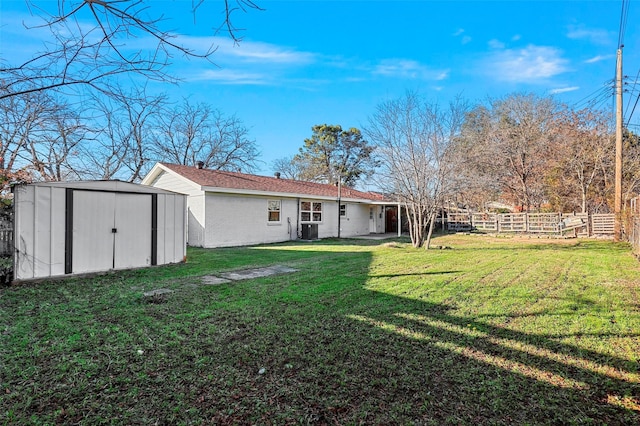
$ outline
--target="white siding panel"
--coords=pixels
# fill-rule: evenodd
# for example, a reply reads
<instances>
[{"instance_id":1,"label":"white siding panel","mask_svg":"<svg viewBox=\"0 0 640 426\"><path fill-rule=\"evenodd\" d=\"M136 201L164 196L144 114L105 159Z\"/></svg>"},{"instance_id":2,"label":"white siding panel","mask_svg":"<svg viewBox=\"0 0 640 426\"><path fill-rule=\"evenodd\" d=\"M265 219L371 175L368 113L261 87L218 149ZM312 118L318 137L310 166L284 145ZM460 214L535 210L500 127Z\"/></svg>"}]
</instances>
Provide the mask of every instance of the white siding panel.
<instances>
[{"instance_id":1,"label":"white siding panel","mask_svg":"<svg viewBox=\"0 0 640 426\"><path fill-rule=\"evenodd\" d=\"M65 271L65 223L66 197L64 188L51 188L51 203L50 207L51 215L51 221L49 226L51 237L51 243L50 274L53 276L64 275Z\"/></svg>"},{"instance_id":2,"label":"white siding panel","mask_svg":"<svg viewBox=\"0 0 640 426\"><path fill-rule=\"evenodd\" d=\"M260 244L286 241L296 239L298 230L298 199L281 199L281 223L274 224L267 221L267 201L280 198L240 195L236 196L227 194L206 193L206 247L221 247ZM365 204L351 203L347 205L347 216L340 219L341 237L346 237L369 234L369 206ZM322 201L322 222L318 223L318 238L338 237L338 201ZM380 211L374 208L376 216Z\"/></svg>"},{"instance_id":3,"label":"white siding panel","mask_svg":"<svg viewBox=\"0 0 640 426\"><path fill-rule=\"evenodd\" d=\"M346 216L341 217L340 225L341 229L341 237L349 237L363 235L368 235L370 230L369 223L369 211L370 206L365 204L350 203L345 205L347 209ZM373 212L377 212L375 206Z\"/></svg>"},{"instance_id":4,"label":"white siding panel","mask_svg":"<svg viewBox=\"0 0 640 426\"><path fill-rule=\"evenodd\" d=\"M186 232L187 222L187 196L175 195L174 198L174 220L176 225L175 234L175 240L173 253L174 257L173 258L175 262L183 262L186 258L186 248L187 242L186 238L187 236Z\"/></svg>"},{"instance_id":5,"label":"white siding panel","mask_svg":"<svg viewBox=\"0 0 640 426\"><path fill-rule=\"evenodd\" d=\"M187 227L188 231L188 236L187 243L192 246L200 246L198 247L206 246L205 235L205 197L204 193L200 193L200 195L194 196L189 196L187 205L188 217L188 223Z\"/></svg>"},{"instance_id":6,"label":"white siding panel","mask_svg":"<svg viewBox=\"0 0 640 426\"><path fill-rule=\"evenodd\" d=\"M148 185L158 188L164 189L170 191L191 195L198 195L202 193L200 187L182 178L180 178L168 172L163 171Z\"/></svg>"},{"instance_id":7,"label":"white siding panel","mask_svg":"<svg viewBox=\"0 0 640 426\"><path fill-rule=\"evenodd\" d=\"M185 225L186 203L186 197L178 195L168 195L165 212L166 216L166 224L167 232L171 231L167 238L167 244L165 250L165 254L167 259L167 263L183 262L186 255Z\"/></svg>"},{"instance_id":8,"label":"white siding panel","mask_svg":"<svg viewBox=\"0 0 640 426\"><path fill-rule=\"evenodd\" d=\"M168 221L167 214L167 205L170 203L169 196L162 194L157 197L157 254L157 264L161 264L170 263L170 260L167 261L167 247L173 244L171 236L174 231L173 227L170 229L166 228L172 223Z\"/></svg>"},{"instance_id":9,"label":"white siding panel","mask_svg":"<svg viewBox=\"0 0 640 426\"><path fill-rule=\"evenodd\" d=\"M318 238L326 238L337 237L338 223L338 205L337 201L322 201L322 210L323 214L322 218L322 222L318 224Z\"/></svg>"},{"instance_id":10,"label":"white siding panel","mask_svg":"<svg viewBox=\"0 0 640 426\"><path fill-rule=\"evenodd\" d=\"M151 224L152 212L151 208L152 200L150 195L118 193L116 197L115 212L115 225L116 231L113 252L115 269L147 266L151 264Z\"/></svg>"},{"instance_id":11,"label":"white siding panel","mask_svg":"<svg viewBox=\"0 0 640 426\"><path fill-rule=\"evenodd\" d=\"M35 198L34 221L35 230L33 247L36 260L34 264L34 276L38 277L51 276L52 241L51 224L51 189L47 187L35 187Z\"/></svg>"},{"instance_id":12,"label":"white siding panel","mask_svg":"<svg viewBox=\"0 0 640 426\"><path fill-rule=\"evenodd\" d=\"M15 211L14 226L14 245L15 249L14 266L14 278L19 280L24 279L31 279L35 277L34 272L34 263L37 258L37 253L34 243L35 221L35 187L31 186L16 186L14 196L14 207Z\"/></svg>"},{"instance_id":13,"label":"white siding panel","mask_svg":"<svg viewBox=\"0 0 640 426\"><path fill-rule=\"evenodd\" d=\"M206 247L222 247L246 245L287 241L296 238L297 208L297 201L293 199L282 199L277 197L239 196L224 194L206 193ZM277 223L268 223L268 200L281 200L281 221Z\"/></svg>"},{"instance_id":14,"label":"white siding panel","mask_svg":"<svg viewBox=\"0 0 640 426\"><path fill-rule=\"evenodd\" d=\"M185 227L186 197L176 194L159 194L157 206L158 208L157 251L157 263L160 264L183 262L186 254Z\"/></svg>"},{"instance_id":15,"label":"white siding panel","mask_svg":"<svg viewBox=\"0 0 640 426\"><path fill-rule=\"evenodd\" d=\"M115 227L115 193L83 191L74 191L73 226L73 253L72 272L77 273L105 271L113 268L114 235L111 229Z\"/></svg>"}]
</instances>

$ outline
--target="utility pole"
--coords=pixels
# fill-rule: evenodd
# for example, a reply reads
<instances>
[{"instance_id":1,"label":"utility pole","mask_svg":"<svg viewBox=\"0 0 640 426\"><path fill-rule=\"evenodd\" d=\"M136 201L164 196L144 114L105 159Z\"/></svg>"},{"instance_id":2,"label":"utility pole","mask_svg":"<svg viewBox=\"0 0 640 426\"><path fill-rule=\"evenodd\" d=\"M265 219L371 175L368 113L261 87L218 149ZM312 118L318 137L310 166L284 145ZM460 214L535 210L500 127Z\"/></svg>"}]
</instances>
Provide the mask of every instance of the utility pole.
<instances>
[{"instance_id":1,"label":"utility pole","mask_svg":"<svg viewBox=\"0 0 640 426\"><path fill-rule=\"evenodd\" d=\"M616 80L616 134L615 157L615 188L614 211L615 215L614 230L614 237L615 241L621 241L622 237L622 181L623 145L622 141L623 111L622 107L623 97L622 57L622 51L623 45L621 45L617 51Z\"/></svg>"}]
</instances>

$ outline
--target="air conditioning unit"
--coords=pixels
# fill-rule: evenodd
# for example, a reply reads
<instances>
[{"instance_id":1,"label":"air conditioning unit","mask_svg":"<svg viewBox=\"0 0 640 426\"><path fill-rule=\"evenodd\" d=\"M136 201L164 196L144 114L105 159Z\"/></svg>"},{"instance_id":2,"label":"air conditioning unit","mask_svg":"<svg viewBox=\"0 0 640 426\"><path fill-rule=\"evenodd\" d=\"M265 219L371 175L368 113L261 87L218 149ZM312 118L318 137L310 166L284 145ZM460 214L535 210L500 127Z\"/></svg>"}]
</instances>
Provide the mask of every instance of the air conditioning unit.
<instances>
[{"instance_id":1,"label":"air conditioning unit","mask_svg":"<svg viewBox=\"0 0 640 426\"><path fill-rule=\"evenodd\" d=\"M302 224L302 239L305 240L311 240L318 239L318 224Z\"/></svg>"}]
</instances>

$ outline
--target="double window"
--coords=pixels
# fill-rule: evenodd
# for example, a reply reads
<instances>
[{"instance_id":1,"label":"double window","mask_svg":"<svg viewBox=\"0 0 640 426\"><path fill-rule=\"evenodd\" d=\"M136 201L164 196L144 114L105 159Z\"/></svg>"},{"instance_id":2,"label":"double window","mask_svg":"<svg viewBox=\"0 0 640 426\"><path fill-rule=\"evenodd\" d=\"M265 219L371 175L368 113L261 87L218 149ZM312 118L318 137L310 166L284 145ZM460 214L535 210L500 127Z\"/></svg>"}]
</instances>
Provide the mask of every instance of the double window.
<instances>
[{"instance_id":1,"label":"double window","mask_svg":"<svg viewBox=\"0 0 640 426\"><path fill-rule=\"evenodd\" d=\"M305 201L301 201L300 206L301 222L322 222L322 203L318 202Z\"/></svg>"}]
</instances>

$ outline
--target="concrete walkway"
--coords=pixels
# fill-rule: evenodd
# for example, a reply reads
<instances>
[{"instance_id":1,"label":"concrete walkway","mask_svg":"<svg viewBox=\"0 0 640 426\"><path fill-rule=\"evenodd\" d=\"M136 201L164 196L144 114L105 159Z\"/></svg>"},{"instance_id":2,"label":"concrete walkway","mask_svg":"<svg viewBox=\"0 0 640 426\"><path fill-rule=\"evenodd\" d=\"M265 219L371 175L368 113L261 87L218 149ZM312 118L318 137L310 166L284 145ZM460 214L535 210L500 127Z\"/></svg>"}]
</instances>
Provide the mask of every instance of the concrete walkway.
<instances>
[{"instance_id":1,"label":"concrete walkway","mask_svg":"<svg viewBox=\"0 0 640 426\"><path fill-rule=\"evenodd\" d=\"M377 240L382 240L394 238L398 237L397 231L393 233L374 233L366 235L351 237L350 238L356 239ZM405 236L407 235L403 235L401 236Z\"/></svg>"},{"instance_id":2,"label":"concrete walkway","mask_svg":"<svg viewBox=\"0 0 640 426\"><path fill-rule=\"evenodd\" d=\"M201 277L204 285L217 285L236 281L259 278L269 276L297 272L298 270L290 267L279 265L275 265L273 266L221 273L217 276L210 275Z\"/></svg>"}]
</instances>

